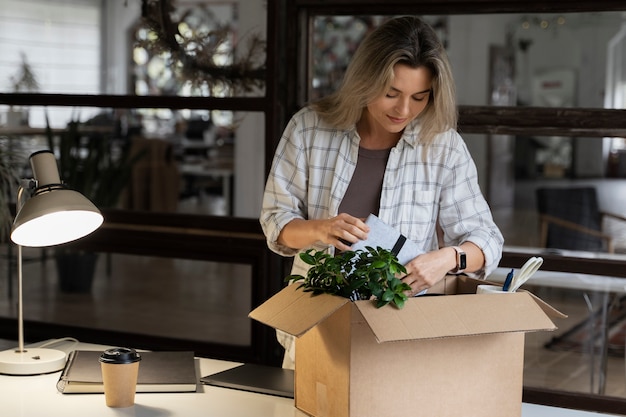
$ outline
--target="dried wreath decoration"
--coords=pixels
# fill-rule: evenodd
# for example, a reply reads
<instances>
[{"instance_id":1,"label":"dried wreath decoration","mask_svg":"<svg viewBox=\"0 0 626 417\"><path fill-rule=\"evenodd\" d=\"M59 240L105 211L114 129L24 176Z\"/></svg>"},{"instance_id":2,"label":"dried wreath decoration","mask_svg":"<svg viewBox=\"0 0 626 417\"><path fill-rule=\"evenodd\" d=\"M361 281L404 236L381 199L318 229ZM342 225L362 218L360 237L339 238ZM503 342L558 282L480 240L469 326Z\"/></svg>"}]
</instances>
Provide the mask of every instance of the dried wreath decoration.
<instances>
[{"instance_id":1,"label":"dried wreath decoration","mask_svg":"<svg viewBox=\"0 0 626 417\"><path fill-rule=\"evenodd\" d=\"M174 0L142 0L142 23L153 33L147 38L136 43L155 55L165 53L169 55L169 66L180 82L190 82L193 87L217 87L223 91L240 92L251 92L264 86L266 71L265 59L266 43L259 35L253 34L247 37L247 49L243 52L237 52L237 45L233 45L231 50L224 52L224 46L231 42L232 30L228 26L217 24L215 28L209 29L191 26L188 22L191 10L184 12L176 19ZM229 64L216 64L216 57L220 57ZM181 34L181 23L185 23L186 30ZM206 14L211 14L204 5Z\"/></svg>"}]
</instances>

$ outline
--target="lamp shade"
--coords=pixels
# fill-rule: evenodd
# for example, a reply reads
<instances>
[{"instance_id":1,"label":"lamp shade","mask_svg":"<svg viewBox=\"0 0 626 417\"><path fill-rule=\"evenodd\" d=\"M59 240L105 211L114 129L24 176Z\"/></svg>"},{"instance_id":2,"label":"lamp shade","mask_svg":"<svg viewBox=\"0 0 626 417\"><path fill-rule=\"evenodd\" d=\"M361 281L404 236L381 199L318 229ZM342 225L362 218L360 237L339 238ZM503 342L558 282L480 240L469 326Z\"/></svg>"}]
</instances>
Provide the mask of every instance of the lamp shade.
<instances>
[{"instance_id":1,"label":"lamp shade","mask_svg":"<svg viewBox=\"0 0 626 417\"><path fill-rule=\"evenodd\" d=\"M98 228L103 222L103 216L91 201L78 192L67 188L61 185L54 155L48 151L41 151L31 155L30 160L34 176L38 184L33 196L25 201L21 208L19 208L12 227L11 240L19 245L29 247L40 247L57 245L78 239L89 234Z\"/></svg>"},{"instance_id":2,"label":"lamp shade","mask_svg":"<svg viewBox=\"0 0 626 417\"><path fill-rule=\"evenodd\" d=\"M57 245L75 240L87 235L96 230L103 222L103 217L98 209L83 195L73 190L65 189L59 189L42 194L37 195L28 200L16 216L11 235L11 240L17 244L28 247L40 247Z\"/></svg>"}]
</instances>

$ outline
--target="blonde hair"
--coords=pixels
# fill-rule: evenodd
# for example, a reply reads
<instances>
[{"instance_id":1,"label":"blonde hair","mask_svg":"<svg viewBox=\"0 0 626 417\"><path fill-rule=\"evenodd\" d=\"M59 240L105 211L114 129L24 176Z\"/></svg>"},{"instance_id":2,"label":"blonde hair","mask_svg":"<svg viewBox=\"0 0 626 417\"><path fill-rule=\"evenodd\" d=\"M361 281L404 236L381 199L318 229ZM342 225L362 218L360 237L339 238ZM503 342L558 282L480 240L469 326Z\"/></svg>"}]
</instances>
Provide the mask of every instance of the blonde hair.
<instances>
[{"instance_id":1,"label":"blonde hair","mask_svg":"<svg viewBox=\"0 0 626 417\"><path fill-rule=\"evenodd\" d=\"M432 91L427 106L419 116L421 126L420 141L429 145L437 134L457 126L457 112L454 81L448 58L444 48L433 29L418 17L405 16L388 20L367 36L358 48L349 64L341 84L337 91L311 104L320 117L328 123L338 128L349 128L357 123L368 103L386 92L392 83L394 74L393 69L396 64L404 64L412 68L427 67L432 73Z\"/></svg>"}]
</instances>

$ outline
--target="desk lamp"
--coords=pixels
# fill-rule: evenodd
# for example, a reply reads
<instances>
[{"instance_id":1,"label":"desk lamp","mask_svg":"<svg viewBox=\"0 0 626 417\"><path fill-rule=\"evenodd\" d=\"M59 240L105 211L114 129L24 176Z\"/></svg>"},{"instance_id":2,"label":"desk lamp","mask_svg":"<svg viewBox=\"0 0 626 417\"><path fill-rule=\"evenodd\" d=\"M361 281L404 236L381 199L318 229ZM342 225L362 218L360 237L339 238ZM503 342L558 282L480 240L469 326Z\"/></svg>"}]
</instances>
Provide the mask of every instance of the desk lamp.
<instances>
[{"instance_id":1,"label":"desk lamp","mask_svg":"<svg viewBox=\"0 0 626 417\"><path fill-rule=\"evenodd\" d=\"M54 372L60 370L65 366L66 354L58 350L42 348L24 348L22 266L22 247L41 247L57 245L78 239L91 233L103 223L103 217L98 209L83 195L66 187L61 182L54 154L49 151L40 151L32 154L29 158L33 179L23 181L18 190L16 213L11 233L11 239L18 247L18 348L0 352L0 373L15 375L30 375Z\"/></svg>"}]
</instances>

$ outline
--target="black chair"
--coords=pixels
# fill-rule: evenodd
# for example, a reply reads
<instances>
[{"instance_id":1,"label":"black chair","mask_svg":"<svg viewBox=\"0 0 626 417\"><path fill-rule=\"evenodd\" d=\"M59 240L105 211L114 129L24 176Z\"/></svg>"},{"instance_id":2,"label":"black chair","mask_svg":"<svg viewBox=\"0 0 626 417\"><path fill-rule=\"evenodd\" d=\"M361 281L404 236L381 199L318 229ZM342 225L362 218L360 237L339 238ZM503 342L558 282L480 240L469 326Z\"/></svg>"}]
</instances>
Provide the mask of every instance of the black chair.
<instances>
[{"instance_id":1,"label":"black chair","mask_svg":"<svg viewBox=\"0 0 626 417\"><path fill-rule=\"evenodd\" d=\"M537 188L536 194L540 225L540 242L543 247L561 249L613 253L615 248L612 236L603 231L603 223L605 215L626 222L626 217L600 211L595 187L579 187L565 188Z\"/></svg>"}]
</instances>

